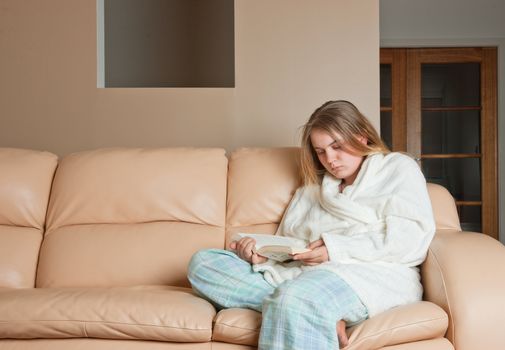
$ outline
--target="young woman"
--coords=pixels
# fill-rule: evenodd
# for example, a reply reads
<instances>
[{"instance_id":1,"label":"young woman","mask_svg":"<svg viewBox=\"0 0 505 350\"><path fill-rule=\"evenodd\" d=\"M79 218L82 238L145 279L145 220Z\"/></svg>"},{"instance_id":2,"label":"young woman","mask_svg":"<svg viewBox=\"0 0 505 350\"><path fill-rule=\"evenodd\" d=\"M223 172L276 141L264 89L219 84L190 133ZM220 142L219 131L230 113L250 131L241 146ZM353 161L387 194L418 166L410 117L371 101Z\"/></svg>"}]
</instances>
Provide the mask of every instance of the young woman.
<instances>
[{"instance_id":1,"label":"young woman","mask_svg":"<svg viewBox=\"0 0 505 350\"><path fill-rule=\"evenodd\" d=\"M196 253L190 263L188 277L194 290L220 308L241 307L260 311L263 318L258 346L259 350L335 349L346 345L345 325L352 325L393 307L421 300L422 289L418 267L424 260L435 230L433 215L424 177L415 161L403 154L389 152L370 123L352 103L345 101L329 101L313 112L303 131L301 167L304 185L297 190L284 215L276 234L310 240L310 252L294 255L292 262L278 263L254 253L254 239L246 238L231 243L230 248L235 252L213 249Z\"/></svg>"}]
</instances>

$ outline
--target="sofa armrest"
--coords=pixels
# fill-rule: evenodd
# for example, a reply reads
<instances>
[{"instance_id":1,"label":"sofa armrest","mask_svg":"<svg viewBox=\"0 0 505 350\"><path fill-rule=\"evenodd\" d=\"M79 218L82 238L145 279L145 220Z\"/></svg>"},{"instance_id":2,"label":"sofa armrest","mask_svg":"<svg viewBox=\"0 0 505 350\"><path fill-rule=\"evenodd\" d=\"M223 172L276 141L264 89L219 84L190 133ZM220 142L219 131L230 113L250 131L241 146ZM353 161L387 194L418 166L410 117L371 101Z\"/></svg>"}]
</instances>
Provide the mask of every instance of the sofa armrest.
<instances>
[{"instance_id":1,"label":"sofa armrest","mask_svg":"<svg viewBox=\"0 0 505 350\"><path fill-rule=\"evenodd\" d=\"M505 349L505 333L502 328L505 323L505 247L501 243L486 235L478 233L444 230L440 230L436 235L430 247L426 261L422 264L422 280L424 288L424 299L435 303L443 308L449 316L449 328L446 336L458 350L482 349Z\"/></svg>"}]
</instances>

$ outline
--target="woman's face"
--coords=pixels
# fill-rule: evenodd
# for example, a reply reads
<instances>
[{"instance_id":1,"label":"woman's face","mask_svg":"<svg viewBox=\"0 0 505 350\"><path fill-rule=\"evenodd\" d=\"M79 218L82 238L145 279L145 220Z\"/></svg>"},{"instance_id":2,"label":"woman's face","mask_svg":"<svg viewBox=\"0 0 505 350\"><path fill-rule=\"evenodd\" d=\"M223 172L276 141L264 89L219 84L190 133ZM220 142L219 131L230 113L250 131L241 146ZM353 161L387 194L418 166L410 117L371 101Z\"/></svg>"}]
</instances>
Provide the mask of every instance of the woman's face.
<instances>
[{"instance_id":1,"label":"woman's face","mask_svg":"<svg viewBox=\"0 0 505 350\"><path fill-rule=\"evenodd\" d=\"M318 159L328 172L337 178L343 180L345 184L350 185L353 183L358 173L364 157L351 153L354 150L338 135L333 136L321 129L313 129L310 135L311 143L318 156ZM362 137L357 139L365 145L367 141L366 138Z\"/></svg>"}]
</instances>

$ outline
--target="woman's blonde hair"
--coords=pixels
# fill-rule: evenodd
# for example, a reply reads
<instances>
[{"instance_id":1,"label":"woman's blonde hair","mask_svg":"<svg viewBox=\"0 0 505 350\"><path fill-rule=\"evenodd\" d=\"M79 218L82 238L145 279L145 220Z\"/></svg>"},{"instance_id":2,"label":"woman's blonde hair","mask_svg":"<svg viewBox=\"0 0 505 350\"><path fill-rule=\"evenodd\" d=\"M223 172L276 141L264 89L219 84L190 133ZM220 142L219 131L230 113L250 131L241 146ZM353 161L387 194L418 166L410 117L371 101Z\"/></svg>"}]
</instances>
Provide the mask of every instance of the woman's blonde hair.
<instances>
[{"instance_id":1,"label":"woman's blonde hair","mask_svg":"<svg viewBox=\"0 0 505 350\"><path fill-rule=\"evenodd\" d=\"M314 184L320 184L323 176L326 170L319 160L317 155L312 145L310 137L312 130L317 129L323 130L334 137L338 134L344 142L352 148L354 154L365 156L375 153L381 153L386 154L391 152L381 139L374 127L362 113L350 102L343 100L337 101L329 101L324 104L313 112L307 123L303 126L301 160L301 167L302 177L305 185ZM367 143L363 144L358 140L362 137L366 138Z\"/></svg>"}]
</instances>

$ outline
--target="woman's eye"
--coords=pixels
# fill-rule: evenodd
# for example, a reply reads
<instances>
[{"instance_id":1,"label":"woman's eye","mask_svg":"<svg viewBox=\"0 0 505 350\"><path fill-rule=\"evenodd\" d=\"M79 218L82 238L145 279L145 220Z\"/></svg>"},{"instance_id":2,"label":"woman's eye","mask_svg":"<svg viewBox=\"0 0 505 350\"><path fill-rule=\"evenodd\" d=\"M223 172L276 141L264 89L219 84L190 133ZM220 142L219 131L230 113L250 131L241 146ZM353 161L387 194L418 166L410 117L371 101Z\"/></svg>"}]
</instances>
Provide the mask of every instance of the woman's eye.
<instances>
[{"instance_id":1,"label":"woman's eye","mask_svg":"<svg viewBox=\"0 0 505 350\"><path fill-rule=\"evenodd\" d=\"M341 146L339 145L333 145L332 148L333 149L335 150L340 149Z\"/></svg>"}]
</instances>

